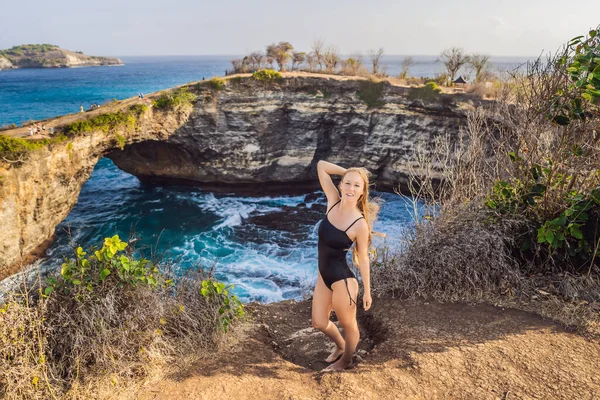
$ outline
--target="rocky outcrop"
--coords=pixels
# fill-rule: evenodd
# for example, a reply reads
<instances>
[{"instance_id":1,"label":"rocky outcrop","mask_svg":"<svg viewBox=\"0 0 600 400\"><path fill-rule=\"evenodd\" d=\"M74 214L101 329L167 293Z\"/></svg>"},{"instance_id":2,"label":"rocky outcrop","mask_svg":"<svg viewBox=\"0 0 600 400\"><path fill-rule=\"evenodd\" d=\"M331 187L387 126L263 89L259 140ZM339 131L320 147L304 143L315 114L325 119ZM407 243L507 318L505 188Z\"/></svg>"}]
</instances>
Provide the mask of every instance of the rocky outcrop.
<instances>
[{"instance_id":1,"label":"rocky outcrop","mask_svg":"<svg viewBox=\"0 0 600 400\"><path fill-rule=\"evenodd\" d=\"M150 108L139 118L136 129L121 129L107 133L93 131L55 145L49 149L35 152L22 166L6 165L0 171L0 274L22 261L53 235L56 225L65 218L77 200L81 186L89 177L96 162L105 155L113 159L117 166L143 180L237 187L251 186L262 191L277 185L316 185L315 163L322 158L346 166L363 166L374 172L378 189L390 189L405 185L409 170L417 167L417 151L431 152L435 138L441 135L456 135L465 121L466 109L473 106L450 94L431 104L409 99L410 88L383 86L376 108L371 108L362 100L371 89L365 81L315 77L291 77L272 83L259 82L249 78L233 77L221 88L208 82L191 85L191 90L199 96L193 105L167 111ZM121 151L116 134L125 139L125 146Z\"/></svg>"},{"instance_id":2,"label":"rocky outcrop","mask_svg":"<svg viewBox=\"0 0 600 400\"><path fill-rule=\"evenodd\" d=\"M386 86L381 95L382 107L370 108L359 97L361 90L369 90L367 82L306 77L301 79L286 79L278 84L266 85L250 80L233 79L219 92L203 92L187 123L166 142L149 141L128 146L122 151L118 150L108 155L118 167L144 180L170 182L175 181L206 185L305 184L315 183L315 164L321 158L346 166L363 166L375 173L378 189L391 189L400 186L406 187L409 170L416 167L416 155L418 151L429 152L436 137L447 134L456 135L464 121L466 103L456 102L456 97L450 96L429 104L407 98L411 88Z\"/></svg>"},{"instance_id":3,"label":"rocky outcrop","mask_svg":"<svg viewBox=\"0 0 600 400\"><path fill-rule=\"evenodd\" d=\"M123 65L122 61L116 58L91 56L79 52L75 52L63 49L53 45L23 45L21 46L15 46L11 49L0 51L0 69L23 68L62 68L67 67L98 66Z\"/></svg>"},{"instance_id":4,"label":"rocky outcrop","mask_svg":"<svg viewBox=\"0 0 600 400\"><path fill-rule=\"evenodd\" d=\"M0 279L17 271L36 257L45 247L53 236L57 225L65 218L76 203L82 186L90 176L98 160L118 146L118 135L126 136L129 141L165 139L187 120L189 108L166 114L154 115L150 112L140 118L135 129L120 128L107 134L100 131L90 132L67 141L55 144L46 149L33 152L26 162L19 166L0 163Z\"/></svg>"},{"instance_id":5,"label":"rocky outcrop","mask_svg":"<svg viewBox=\"0 0 600 400\"><path fill-rule=\"evenodd\" d=\"M13 64L5 57L1 55L0 56L0 70L5 69L10 69L14 68Z\"/></svg>"}]
</instances>

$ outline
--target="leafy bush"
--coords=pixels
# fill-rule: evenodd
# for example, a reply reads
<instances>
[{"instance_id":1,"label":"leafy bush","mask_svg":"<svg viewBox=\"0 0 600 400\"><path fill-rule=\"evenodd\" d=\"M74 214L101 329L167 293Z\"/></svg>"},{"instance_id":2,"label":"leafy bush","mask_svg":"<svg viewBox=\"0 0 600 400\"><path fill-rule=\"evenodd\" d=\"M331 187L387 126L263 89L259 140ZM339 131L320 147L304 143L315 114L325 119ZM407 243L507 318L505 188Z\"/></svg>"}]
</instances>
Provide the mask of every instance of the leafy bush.
<instances>
[{"instance_id":1,"label":"leafy bush","mask_svg":"<svg viewBox=\"0 0 600 400\"><path fill-rule=\"evenodd\" d=\"M486 205L502 215L512 214L523 215L531 222L533 229L523 234L519 244L526 259L533 259L542 270L569 270L574 272L593 271L600 252L598 239L600 216L600 175L597 168L600 155L591 143L597 141L593 128L600 120L600 82L594 71L600 72L600 28L589 32L589 37L580 36L570 41L564 52L545 65L538 62L530 70L528 76L512 85L511 92L521 104L532 108L538 113L527 117L527 124L535 129L543 130L543 134L521 134L517 148L508 152L512 172L510 178L496 181L492 192L487 197ZM539 138L548 135L555 137L550 146L540 143ZM519 114L512 113L508 121L514 120ZM570 80L562 79L566 75Z\"/></svg>"},{"instance_id":2,"label":"leafy bush","mask_svg":"<svg viewBox=\"0 0 600 400\"><path fill-rule=\"evenodd\" d=\"M227 286L223 283L221 283L212 279L202 281L200 293L207 299L217 299L217 302L222 303L222 305L219 309L221 327L226 333L228 327L235 318L241 317L245 314L243 306L236 296L230 294L230 290L235 287L232 285Z\"/></svg>"},{"instance_id":3,"label":"leafy bush","mask_svg":"<svg viewBox=\"0 0 600 400\"><path fill-rule=\"evenodd\" d=\"M117 133L115 133L115 138L120 149L123 150L126 143L126 141L125 137Z\"/></svg>"},{"instance_id":4,"label":"leafy bush","mask_svg":"<svg viewBox=\"0 0 600 400\"><path fill-rule=\"evenodd\" d=\"M435 82L431 81L426 83L423 87L416 88L412 88L407 96L411 100L421 100L429 102L439 99L439 95L441 90Z\"/></svg>"},{"instance_id":5,"label":"leafy bush","mask_svg":"<svg viewBox=\"0 0 600 400\"><path fill-rule=\"evenodd\" d=\"M255 71L252 76L255 80L263 82L271 82L276 81L282 78L282 74L279 72L272 69L260 69L262 70Z\"/></svg>"},{"instance_id":6,"label":"leafy bush","mask_svg":"<svg viewBox=\"0 0 600 400\"><path fill-rule=\"evenodd\" d=\"M149 109L148 105L144 104L134 104L129 107L129 111L130 111L135 115L138 117L139 117L143 114Z\"/></svg>"},{"instance_id":7,"label":"leafy bush","mask_svg":"<svg viewBox=\"0 0 600 400\"><path fill-rule=\"evenodd\" d=\"M213 78L209 80L209 82L210 87L215 91L219 91L224 89L225 85L225 81L223 79L216 77Z\"/></svg>"},{"instance_id":8,"label":"leafy bush","mask_svg":"<svg viewBox=\"0 0 600 400\"><path fill-rule=\"evenodd\" d=\"M380 107L386 104L382 101L382 97L384 86L384 81L377 82L370 80L366 81L361 81L358 96L361 100L365 102L369 108Z\"/></svg>"},{"instance_id":9,"label":"leafy bush","mask_svg":"<svg viewBox=\"0 0 600 400\"><path fill-rule=\"evenodd\" d=\"M10 137L5 135L0 135L0 159L12 163L19 164L27 160L31 152L46 147L51 144L64 142L67 138L65 135L55 135L49 139L35 139L27 140L19 138Z\"/></svg>"},{"instance_id":10,"label":"leafy bush","mask_svg":"<svg viewBox=\"0 0 600 400\"><path fill-rule=\"evenodd\" d=\"M99 115L89 119L79 120L65 126L64 131L68 136L77 135L85 132L89 132L99 130L105 133L120 126L124 126L128 129L134 129L137 124L137 119L133 112L129 111L129 112L118 111L113 113L107 113Z\"/></svg>"},{"instance_id":11,"label":"leafy bush","mask_svg":"<svg viewBox=\"0 0 600 400\"><path fill-rule=\"evenodd\" d=\"M140 284L150 285L155 287L160 284L173 283L171 282L161 281L161 277L156 266L152 265L149 260L143 258L138 260L133 259L122 253L128 245L120 240L119 235L109 238L105 238L102 248L94 251L90 257L80 246L75 251L76 258L66 260L62 265L59 278L52 278L48 279L49 286L44 289L44 295L50 295L54 290L59 290L65 293L73 293L76 297L82 289L91 293L110 276L117 285L126 285L136 286Z\"/></svg>"},{"instance_id":12,"label":"leafy bush","mask_svg":"<svg viewBox=\"0 0 600 400\"><path fill-rule=\"evenodd\" d=\"M9 293L6 301L0 305L0 381L0 397L41 399L54 398L97 398L102 393L112 395L156 372L157 367L174 366L189 362L205 353L211 353L219 344L223 335L244 312L243 306L229 292L229 288L202 273L177 278L161 272L156 265L148 260L136 257L128 244L115 236L105 239L102 248L85 251L79 246L75 251L75 257L64 261L59 275L48 276L46 286L40 284L22 289L23 293Z\"/></svg>"},{"instance_id":13,"label":"leafy bush","mask_svg":"<svg viewBox=\"0 0 600 400\"><path fill-rule=\"evenodd\" d=\"M154 107L162 110L171 109L175 109L187 105L191 105L195 100L197 96L191 93L187 87L183 87L176 90L172 92L164 92L157 98L153 102Z\"/></svg>"}]
</instances>

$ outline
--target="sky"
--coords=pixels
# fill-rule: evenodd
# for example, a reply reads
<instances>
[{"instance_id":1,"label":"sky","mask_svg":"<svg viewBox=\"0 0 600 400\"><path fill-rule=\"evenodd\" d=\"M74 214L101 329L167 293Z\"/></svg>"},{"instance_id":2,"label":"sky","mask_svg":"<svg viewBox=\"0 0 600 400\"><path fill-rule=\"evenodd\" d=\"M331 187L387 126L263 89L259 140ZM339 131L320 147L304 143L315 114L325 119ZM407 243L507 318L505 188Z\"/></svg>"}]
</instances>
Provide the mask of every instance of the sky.
<instances>
[{"instance_id":1,"label":"sky","mask_svg":"<svg viewBox=\"0 0 600 400\"><path fill-rule=\"evenodd\" d=\"M600 24L600 0L559 1L555 0L497 0L493 2L474 0L395 1L391 0L278 0L228 1L178 0L45 0L0 0L0 50L21 44L48 43L91 55L114 56L141 55L240 55L263 49L272 42L289 41L297 51L308 51L316 38L334 46L343 54L366 53L370 49L383 48L387 55L436 55L446 48L457 46L468 52L486 53L495 56L537 56L544 52L554 51L571 38L587 32Z\"/></svg>"}]
</instances>

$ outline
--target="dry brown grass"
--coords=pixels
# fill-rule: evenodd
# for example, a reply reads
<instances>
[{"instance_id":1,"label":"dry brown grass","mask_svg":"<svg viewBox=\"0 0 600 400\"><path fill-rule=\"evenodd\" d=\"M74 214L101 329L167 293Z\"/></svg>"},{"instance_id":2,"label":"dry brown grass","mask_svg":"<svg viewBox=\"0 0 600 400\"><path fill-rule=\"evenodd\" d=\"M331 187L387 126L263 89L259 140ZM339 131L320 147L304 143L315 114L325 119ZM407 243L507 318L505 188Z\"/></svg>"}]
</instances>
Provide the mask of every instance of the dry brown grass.
<instances>
[{"instance_id":1,"label":"dry brown grass","mask_svg":"<svg viewBox=\"0 0 600 400\"><path fill-rule=\"evenodd\" d=\"M540 60L524 75L511 77L498 92L498 101L487 109L479 108L470 113L465 127L457 137L440 137L434 149L420 150L412 175L412 193L415 200L415 229L404 251L398 254L384 254L380 267L373 269L373 286L384 292L391 292L403 298L423 297L443 301L487 301L533 311L594 336L600 336L600 271L597 258L590 254L587 259L575 259L565 251L577 241L566 243L566 248L549 248L545 243L537 243L537 231L546 222L555 218L571 206L567 199L573 191L585 194L600 186L600 134L600 116L593 107L589 108L586 120L574 120L567 126L550 123L549 117L555 110L552 105L557 93L576 98L565 70ZM497 181L508 181L516 188L528 188L541 183L547 188L542 196L535 197L535 205L524 204L527 190L516 193L513 204L490 208L489 201ZM589 213L588 231L600 222L598 208L593 206ZM536 178L531 175L534 168L543 168L546 172ZM530 244L529 248L522 248L524 241ZM444 175L443 183L439 183L439 175Z\"/></svg>"},{"instance_id":2,"label":"dry brown grass","mask_svg":"<svg viewBox=\"0 0 600 400\"><path fill-rule=\"evenodd\" d=\"M157 378L204 357L209 357L224 338L219 309L223 305L222 298L202 296L200 292L202 281L207 277L200 273L180 280L176 286L157 288L145 285L132 286L106 285L92 292L79 291L75 297L72 292L55 292L47 298L41 296L40 279L30 287L24 282L18 290L8 294L0 308L0 399L41 399L64 398L72 399L113 398L126 391L133 393L144 381Z\"/></svg>"}]
</instances>

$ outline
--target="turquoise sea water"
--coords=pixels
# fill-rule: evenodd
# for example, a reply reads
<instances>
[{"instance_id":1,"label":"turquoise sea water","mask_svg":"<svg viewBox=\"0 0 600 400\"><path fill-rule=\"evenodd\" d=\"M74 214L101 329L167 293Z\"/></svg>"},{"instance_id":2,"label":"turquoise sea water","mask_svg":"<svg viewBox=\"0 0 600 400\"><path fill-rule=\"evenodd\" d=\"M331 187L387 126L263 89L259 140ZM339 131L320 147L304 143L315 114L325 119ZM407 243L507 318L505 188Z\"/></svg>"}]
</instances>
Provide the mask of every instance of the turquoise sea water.
<instances>
[{"instance_id":1,"label":"turquoise sea water","mask_svg":"<svg viewBox=\"0 0 600 400\"><path fill-rule=\"evenodd\" d=\"M299 297L313 286L317 275L317 226L325 211L325 200L321 192L290 193L273 196L253 197L231 193L213 193L190 187L146 185L120 170L108 159L101 159L91 177L83 187L77 204L68 216L56 229L56 242L49 248L44 264L48 268L59 266L64 255L70 255L68 229L75 242L85 247L101 245L103 238L117 234L126 239L132 231L139 239L137 247L143 255L161 254L164 259L173 260L180 269L213 267L218 278L236 285L235 291L243 300L267 302ZM78 111L79 106L136 96L140 92L147 93L222 74L230 67L230 57L188 56L184 57L121 57L126 66L65 69L26 69L0 72L0 125L50 117ZM377 239L377 245L397 247L412 223L405 198L392 193L374 193L384 200L376 230L387 234L387 239ZM433 76L440 70L433 57L417 58L418 63L411 74L418 76ZM388 57L388 74L397 73L402 57ZM508 59L497 64L512 69L525 60Z\"/></svg>"}]
</instances>

